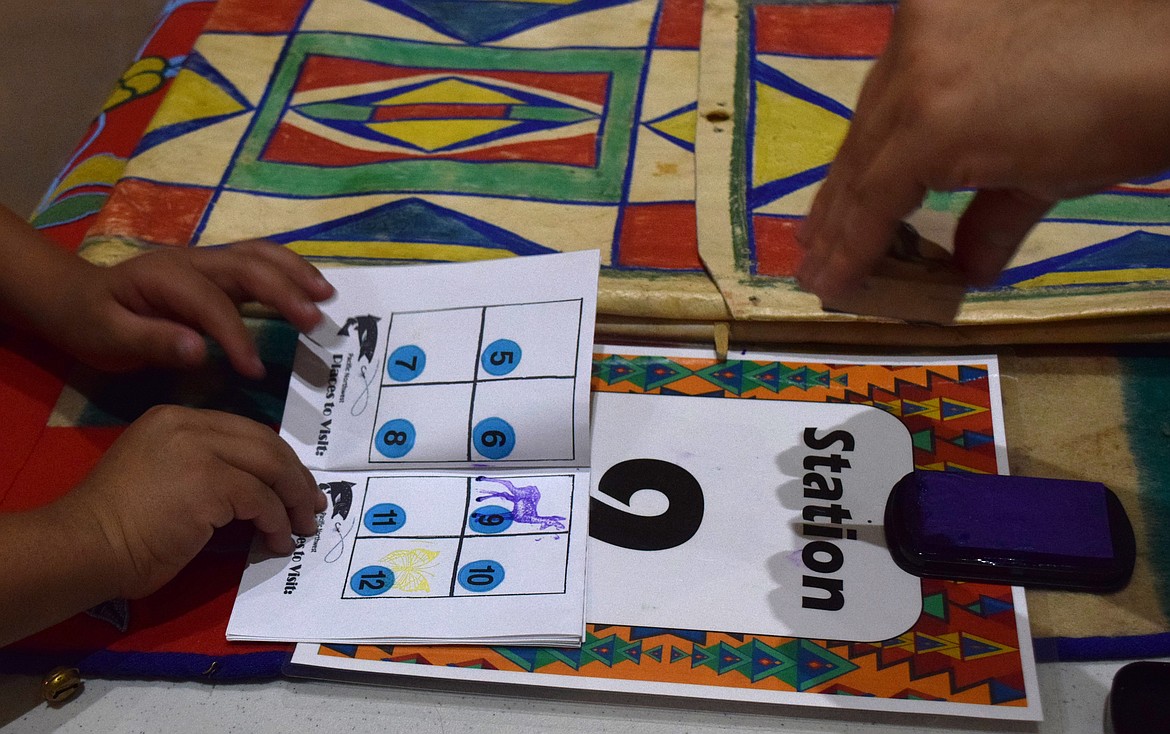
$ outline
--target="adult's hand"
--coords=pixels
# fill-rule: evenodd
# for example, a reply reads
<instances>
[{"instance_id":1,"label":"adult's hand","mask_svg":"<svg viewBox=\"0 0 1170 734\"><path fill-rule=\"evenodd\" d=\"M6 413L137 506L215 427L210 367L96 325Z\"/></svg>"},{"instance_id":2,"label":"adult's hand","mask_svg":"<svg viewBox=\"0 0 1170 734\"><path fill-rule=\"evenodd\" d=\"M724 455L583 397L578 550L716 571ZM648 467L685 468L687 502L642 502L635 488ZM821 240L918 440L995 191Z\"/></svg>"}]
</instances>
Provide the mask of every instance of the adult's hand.
<instances>
[{"instance_id":1,"label":"adult's hand","mask_svg":"<svg viewBox=\"0 0 1170 734\"><path fill-rule=\"evenodd\" d=\"M856 289L886 252L900 220L920 205L927 191L977 190L955 234L955 260L972 285L989 285L1008 262L1029 230L1057 201L1094 192L1116 183L1170 168L1170 3L1160 0L903 0L896 12L890 42L867 76L848 134L799 234L806 253L797 278L803 288L828 299Z\"/></svg>"}]
</instances>

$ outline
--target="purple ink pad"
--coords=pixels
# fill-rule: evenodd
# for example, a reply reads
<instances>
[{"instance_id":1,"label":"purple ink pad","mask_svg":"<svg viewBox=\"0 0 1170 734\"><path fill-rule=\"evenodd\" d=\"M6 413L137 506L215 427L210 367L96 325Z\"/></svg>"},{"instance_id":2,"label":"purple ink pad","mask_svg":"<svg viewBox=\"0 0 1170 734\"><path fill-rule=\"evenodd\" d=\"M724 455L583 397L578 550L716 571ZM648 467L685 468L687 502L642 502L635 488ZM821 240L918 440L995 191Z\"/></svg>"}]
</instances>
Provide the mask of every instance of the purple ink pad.
<instances>
[{"instance_id":1,"label":"purple ink pad","mask_svg":"<svg viewBox=\"0 0 1170 734\"><path fill-rule=\"evenodd\" d=\"M901 479L892 491L886 513L886 536L892 555L902 568L917 575L967 580L997 581L1023 585L1100 590L1119 588L1130 579L1135 552L1132 528L1118 498L1103 484L1092 482L944 472L916 471Z\"/></svg>"}]
</instances>

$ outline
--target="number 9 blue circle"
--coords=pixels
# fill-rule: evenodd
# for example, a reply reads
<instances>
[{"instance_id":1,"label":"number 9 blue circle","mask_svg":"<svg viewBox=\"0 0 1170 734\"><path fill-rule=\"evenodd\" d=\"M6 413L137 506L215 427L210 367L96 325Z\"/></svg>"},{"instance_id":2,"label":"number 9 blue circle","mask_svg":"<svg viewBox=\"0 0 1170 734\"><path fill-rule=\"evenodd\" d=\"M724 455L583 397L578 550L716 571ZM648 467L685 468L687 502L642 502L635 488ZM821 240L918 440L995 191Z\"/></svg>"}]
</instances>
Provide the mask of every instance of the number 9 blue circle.
<instances>
[{"instance_id":1,"label":"number 9 blue circle","mask_svg":"<svg viewBox=\"0 0 1170 734\"><path fill-rule=\"evenodd\" d=\"M387 373L393 381L406 382L417 378L424 370L426 363L426 354L421 348L415 345L404 345L394 350L387 362Z\"/></svg>"},{"instance_id":2,"label":"number 9 blue circle","mask_svg":"<svg viewBox=\"0 0 1170 734\"><path fill-rule=\"evenodd\" d=\"M495 560L481 560L467 563L459 570L458 581L461 587L470 592L481 593L493 590L500 585L504 579L505 573L503 566Z\"/></svg>"},{"instance_id":3,"label":"number 9 blue circle","mask_svg":"<svg viewBox=\"0 0 1170 734\"><path fill-rule=\"evenodd\" d=\"M515 432L509 423L499 417L491 417L481 421L473 428L473 445L477 452L489 459L503 459L513 451L515 443Z\"/></svg>"},{"instance_id":4,"label":"number 9 blue circle","mask_svg":"<svg viewBox=\"0 0 1170 734\"><path fill-rule=\"evenodd\" d=\"M484 350L481 357L481 365L486 372L494 376L501 376L509 374L519 365L522 355L522 350L516 342L508 339L497 339L488 345Z\"/></svg>"},{"instance_id":5,"label":"number 9 blue circle","mask_svg":"<svg viewBox=\"0 0 1170 734\"><path fill-rule=\"evenodd\" d=\"M508 529L514 520L512 511L498 505L488 505L476 508L469 515L468 526L475 532L487 534L496 534Z\"/></svg>"},{"instance_id":6,"label":"number 9 blue circle","mask_svg":"<svg viewBox=\"0 0 1170 734\"><path fill-rule=\"evenodd\" d=\"M349 584L351 589L358 595L367 597L380 595L389 591L395 583L395 576L392 570L382 566L373 565L362 568L351 576Z\"/></svg>"},{"instance_id":7,"label":"number 9 blue circle","mask_svg":"<svg viewBox=\"0 0 1170 734\"><path fill-rule=\"evenodd\" d=\"M404 457L412 450L416 436L413 424L404 419L394 419L384 424L378 431L375 437L375 445L378 451L385 456L392 459Z\"/></svg>"}]
</instances>

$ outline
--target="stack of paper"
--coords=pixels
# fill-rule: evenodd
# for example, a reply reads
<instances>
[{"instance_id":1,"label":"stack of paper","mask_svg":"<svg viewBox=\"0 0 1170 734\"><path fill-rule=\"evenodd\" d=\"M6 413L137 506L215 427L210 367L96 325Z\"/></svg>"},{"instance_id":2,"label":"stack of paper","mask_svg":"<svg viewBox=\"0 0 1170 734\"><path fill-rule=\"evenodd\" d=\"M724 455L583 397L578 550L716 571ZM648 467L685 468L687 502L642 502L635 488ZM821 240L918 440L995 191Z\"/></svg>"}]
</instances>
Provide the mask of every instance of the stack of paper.
<instances>
[{"instance_id":1,"label":"stack of paper","mask_svg":"<svg viewBox=\"0 0 1170 734\"><path fill-rule=\"evenodd\" d=\"M274 557L256 543L227 630L228 639L398 644L441 643L580 646L584 633L584 586L589 483L589 385L598 267L596 251L470 264L336 270L330 276L338 294L323 305L327 322L299 342L281 432L330 498L313 537L299 539L291 557Z\"/></svg>"}]
</instances>

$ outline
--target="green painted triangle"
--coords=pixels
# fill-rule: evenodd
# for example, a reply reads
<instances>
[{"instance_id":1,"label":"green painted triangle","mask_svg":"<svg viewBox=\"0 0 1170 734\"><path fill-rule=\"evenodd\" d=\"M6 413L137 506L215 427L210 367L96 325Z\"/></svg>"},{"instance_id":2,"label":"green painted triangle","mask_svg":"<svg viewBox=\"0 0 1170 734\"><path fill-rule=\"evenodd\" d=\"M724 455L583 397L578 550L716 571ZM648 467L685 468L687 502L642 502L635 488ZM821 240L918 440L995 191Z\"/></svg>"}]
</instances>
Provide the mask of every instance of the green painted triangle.
<instances>
[{"instance_id":1,"label":"green painted triangle","mask_svg":"<svg viewBox=\"0 0 1170 734\"><path fill-rule=\"evenodd\" d=\"M927 429L912 433L912 443L913 447L931 453L935 453L935 435L932 429Z\"/></svg>"},{"instance_id":2,"label":"green painted triangle","mask_svg":"<svg viewBox=\"0 0 1170 734\"><path fill-rule=\"evenodd\" d=\"M737 395L743 393L744 381L742 361L730 360L701 370L698 374L709 382Z\"/></svg>"},{"instance_id":3,"label":"green painted triangle","mask_svg":"<svg viewBox=\"0 0 1170 734\"><path fill-rule=\"evenodd\" d=\"M947 619L947 602L946 595L942 593L925 596L922 603L923 613L938 619L944 620Z\"/></svg>"}]
</instances>

